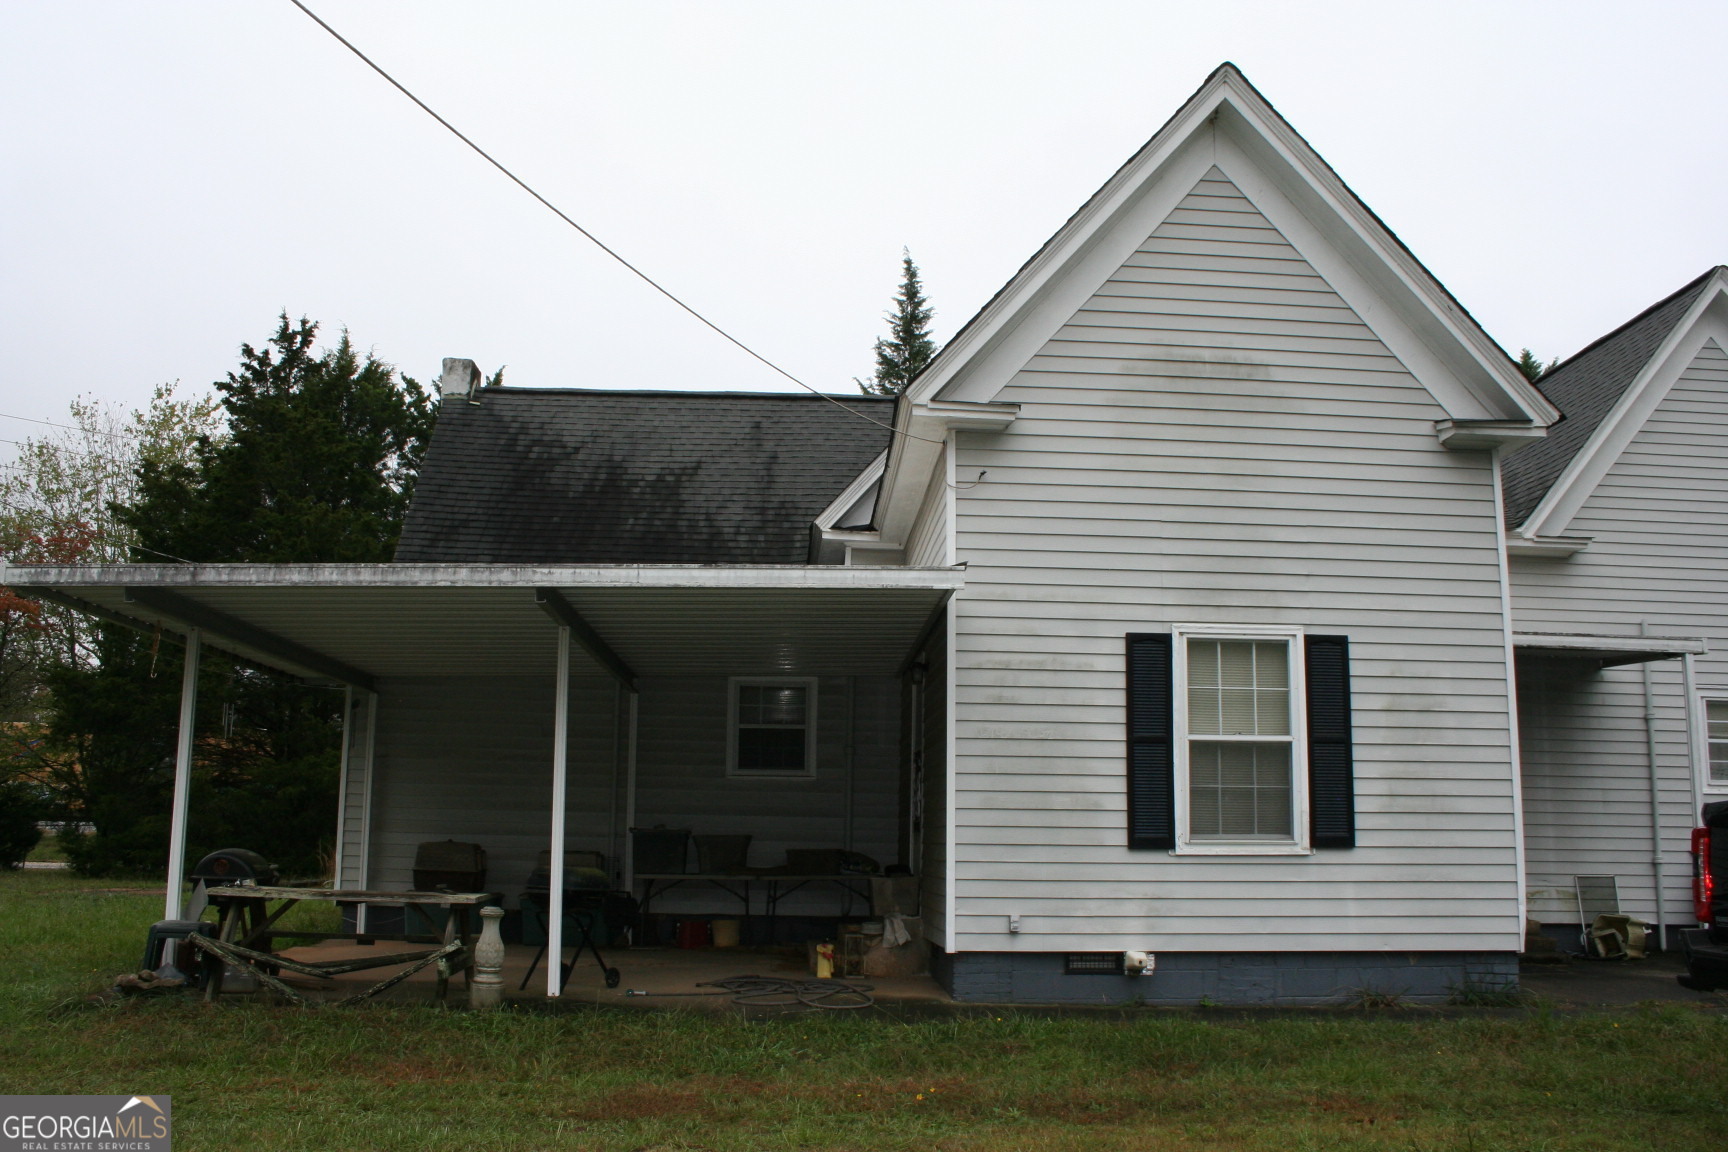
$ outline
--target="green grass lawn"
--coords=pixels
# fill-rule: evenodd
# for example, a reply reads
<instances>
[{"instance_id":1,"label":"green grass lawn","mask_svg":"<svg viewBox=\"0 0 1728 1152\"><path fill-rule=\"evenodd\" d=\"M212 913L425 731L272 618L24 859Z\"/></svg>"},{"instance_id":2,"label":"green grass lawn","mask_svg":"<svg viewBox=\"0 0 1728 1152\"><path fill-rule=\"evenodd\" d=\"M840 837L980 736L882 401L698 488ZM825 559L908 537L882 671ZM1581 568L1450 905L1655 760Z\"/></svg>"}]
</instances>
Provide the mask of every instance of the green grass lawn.
<instances>
[{"instance_id":1,"label":"green grass lawn","mask_svg":"<svg viewBox=\"0 0 1728 1152\"><path fill-rule=\"evenodd\" d=\"M67 858L56 837L53 833L45 833L25 858L33 862L64 862Z\"/></svg>"},{"instance_id":2,"label":"green grass lawn","mask_svg":"<svg viewBox=\"0 0 1728 1152\"><path fill-rule=\"evenodd\" d=\"M1294 1014L1251 1020L1153 1011L1084 1015L975 1011L917 1021L834 1013L753 1021L675 1011L507 1011L487 1016L405 1003L318 1010L186 1000L89 1004L85 998L137 962L146 926L160 916L160 897L124 883L40 872L0 874L0 1093L168 1093L173 1099L178 1149L817 1149L1454 1150L1717 1149L1728 1134L1728 1017L1682 1006L1571 1016L1547 1012Z\"/></svg>"}]
</instances>

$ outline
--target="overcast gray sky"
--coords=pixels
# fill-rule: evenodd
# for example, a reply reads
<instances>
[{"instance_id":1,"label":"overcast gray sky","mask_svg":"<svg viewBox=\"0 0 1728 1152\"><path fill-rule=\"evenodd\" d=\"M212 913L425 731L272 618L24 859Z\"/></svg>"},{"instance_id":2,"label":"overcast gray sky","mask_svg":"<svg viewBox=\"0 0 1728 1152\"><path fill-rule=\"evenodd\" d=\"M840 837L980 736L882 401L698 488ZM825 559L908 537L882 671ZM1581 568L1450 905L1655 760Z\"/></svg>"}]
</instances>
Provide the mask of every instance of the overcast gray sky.
<instances>
[{"instance_id":1,"label":"overcast gray sky","mask_svg":"<svg viewBox=\"0 0 1728 1152\"><path fill-rule=\"evenodd\" d=\"M1728 123L1721 57L1728 3L1664 3L1022 2L486 2L307 0L312 8L574 218L735 334L813 385L842 393L867 372L905 244L922 267L941 336L949 336L1223 59L1237 64L1508 350L1566 355L1728 256ZM240 341L263 342L280 310L310 316L424 380L446 355L469 356L515 385L782 390L791 386L679 313L460 145L285 0L0 0L4 152L0 162L0 413L56 419L79 393L136 405L162 380L202 389L233 366ZM0 419L0 438L17 439L33 426Z\"/></svg>"}]
</instances>

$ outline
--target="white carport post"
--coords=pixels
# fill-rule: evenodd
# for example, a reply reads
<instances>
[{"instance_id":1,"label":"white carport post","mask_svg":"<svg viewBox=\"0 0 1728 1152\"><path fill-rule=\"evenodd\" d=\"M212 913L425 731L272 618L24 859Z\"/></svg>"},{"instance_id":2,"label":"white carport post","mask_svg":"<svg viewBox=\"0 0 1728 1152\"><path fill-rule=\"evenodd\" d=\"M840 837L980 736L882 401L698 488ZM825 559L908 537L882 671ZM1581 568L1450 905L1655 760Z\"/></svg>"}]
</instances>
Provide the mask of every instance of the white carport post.
<instances>
[{"instance_id":1,"label":"white carport post","mask_svg":"<svg viewBox=\"0 0 1728 1152\"><path fill-rule=\"evenodd\" d=\"M202 639L201 630L193 626L185 634L185 651L172 805L168 872L164 919L175 920L183 918L186 904L184 890L186 839L186 827L189 809L189 790L195 728L198 680Z\"/></svg>"},{"instance_id":2,"label":"white carport post","mask_svg":"<svg viewBox=\"0 0 1728 1152\"><path fill-rule=\"evenodd\" d=\"M560 996L563 972L564 850L566 826L571 628L562 624L558 629L556 688L554 722L553 776L549 881L546 952L548 962L546 970L548 998Z\"/></svg>"},{"instance_id":3,"label":"white carport post","mask_svg":"<svg viewBox=\"0 0 1728 1152\"><path fill-rule=\"evenodd\" d=\"M635 889L634 835L632 830L636 820L638 768L638 745L639 693L634 685L629 685L628 692L625 812L625 833L623 843L623 887L625 892L633 894Z\"/></svg>"}]
</instances>

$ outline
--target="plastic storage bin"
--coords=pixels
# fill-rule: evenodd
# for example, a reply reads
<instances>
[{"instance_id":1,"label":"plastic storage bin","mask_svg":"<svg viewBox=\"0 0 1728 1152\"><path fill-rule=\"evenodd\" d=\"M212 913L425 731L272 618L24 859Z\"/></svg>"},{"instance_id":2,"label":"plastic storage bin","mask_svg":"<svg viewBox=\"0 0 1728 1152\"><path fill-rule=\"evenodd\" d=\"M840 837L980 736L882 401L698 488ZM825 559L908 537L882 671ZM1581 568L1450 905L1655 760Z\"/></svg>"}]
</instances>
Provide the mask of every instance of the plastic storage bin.
<instances>
[{"instance_id":1,"label":"plastic storage bin","mask_svg":"<svg viewBox=\"0 0 1728 1152\"><path fill-rule=\"evenodd\" d=\"M634 871L639 874L680 874L688 872L687 861L690 829L632 828Z\"/></svg>"}]
</instances>

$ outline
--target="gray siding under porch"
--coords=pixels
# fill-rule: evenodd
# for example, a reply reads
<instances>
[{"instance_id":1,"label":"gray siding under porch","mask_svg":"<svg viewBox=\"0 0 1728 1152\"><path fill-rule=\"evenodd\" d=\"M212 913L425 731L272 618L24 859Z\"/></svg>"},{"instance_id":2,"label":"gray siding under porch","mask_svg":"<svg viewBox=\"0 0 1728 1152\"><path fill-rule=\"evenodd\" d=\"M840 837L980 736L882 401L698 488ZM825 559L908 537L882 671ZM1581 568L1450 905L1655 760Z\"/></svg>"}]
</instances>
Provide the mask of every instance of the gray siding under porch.
<instances>
[{"instance_id":1,"label":"gray siding under porch","mask_svg":"<svg viewBox=\"0 0 1728 1152\"><path fill-rule=\"evenodd\" d=\"M966 589L956 598L956 937L948 947L967 952L1143 949L1158 952L1517 949L1520 931L1509 691L1493 471L1488 453L1444 451L1434 433L1443 408L1271 222L1216 168L995 399L1021 405L1007 432L959 434L958 475L988 477L955 493L959 560L969 565ZM1350 638L1353 663L1358 847L1303 856L1181 857L1126 848L1124 636L1183 624L1293 625Z\"/></svg>"},{"instance_id":2,"label":"gray siding under porch","mask_svg":"<svg viewBox=\"0 0 1728 1152\"><path fill-rule=\"evenodd\" d=\"M739 779L726 776L726 676L643 679L639 709L636 826L688 828L699 834L752 834L751 865L781 864L786 848L853 848L886 864L898 862L902 807L901 682L890 676L823 677L818 681L818 768L813 779ZM447 838L480 843L489 853L488 888L504 893L511 907L549 839L554 685L548 675L393 679L382 682L374 774L371 886L408 888L417 844ZM603 852L619 870L625 825L626 695L609 679L576 666L572 675L566 847ZM656 911L732 912L737 902L707 885L689 885L655 901ZM787 900L784 913L833 914L838 906L835 893L817 889Z\"/></svg>"},{"instance_id":3,"label":"gray siding under porch","mask_svg":"<svg viewBox=\"0 0 1728 1152\"><path fill-rule=\"evenodd\" d=\"M1566 559L1515 558L1511 569L1515 621L1520 631L1639 635L1641 623L1651 634L1707 639L1710 651L1693 659L1698 695L1728 698L1728 428L1728 353L1707 341L1569 524L1567 534L1593 537L1590 546ZM1656 912L1650 842L1649 762L1644 725L1643 671L1635 665L1604 669L1531 662L1521 675L1520 703L1531 916L1555 924L1578 920L1571 886L1575 875L1616 875L1624 909L1653 922ZM1662 901L1669 923L1691 925L1689 832L1697 820L1696 803L1728 799L1728 787L1712 787L1693 763L1701 733L1696 703L1687 699L1680 660L1651 663L1665 882Z\"/></svg>"}]
</instances>

